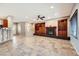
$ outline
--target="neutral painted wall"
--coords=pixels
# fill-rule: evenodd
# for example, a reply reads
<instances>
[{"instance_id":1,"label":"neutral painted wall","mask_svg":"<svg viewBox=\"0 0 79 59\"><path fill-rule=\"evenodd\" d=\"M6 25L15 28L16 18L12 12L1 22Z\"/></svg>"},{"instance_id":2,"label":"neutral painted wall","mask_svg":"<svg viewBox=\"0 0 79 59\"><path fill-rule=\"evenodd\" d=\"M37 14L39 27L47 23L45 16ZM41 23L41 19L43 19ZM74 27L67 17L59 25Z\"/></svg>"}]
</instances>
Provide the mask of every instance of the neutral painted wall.
<instances>
[{"instance_id":1,"label":"neutral painted wall","mask_svg":"<svg viewBox=\"0 0 79 59\"><path fill-rule=\"evenodd\" d=\"M69 25L69 29L70 28L69 30L70 40L73 46L76 50L79 55L79 12L78 13L78 27L77 32L78 36L77 34L77 39L71 35L70 36L71 30L70 29L71 29ZM76 9L78 9L78 12L79 10L79 4L76 4L73 10L72 11L71 15L69 19L70 20L72 16Z\"/></svg>"}]
</instances>

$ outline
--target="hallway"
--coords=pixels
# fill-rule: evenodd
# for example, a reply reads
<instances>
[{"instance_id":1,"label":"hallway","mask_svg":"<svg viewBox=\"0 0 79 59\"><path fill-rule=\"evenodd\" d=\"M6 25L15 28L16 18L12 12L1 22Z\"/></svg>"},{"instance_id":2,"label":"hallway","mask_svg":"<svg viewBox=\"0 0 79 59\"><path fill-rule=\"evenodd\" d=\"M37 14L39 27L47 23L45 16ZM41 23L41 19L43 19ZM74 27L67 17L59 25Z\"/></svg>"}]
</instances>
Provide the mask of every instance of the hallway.
<instances>
[{"instance_id":1,"label":"hallway","mask_svg":"<svg viewBox=\"0 0 79 59\"><path fill-rule=\"evenodd\" d=\"M58 39L54 38L45 37L37 36L30 36L32 37L26 36L27 37L22 36L18 35L20 36L14 36L12 42L10 39L10 41L3 43L5 44L0 44L0 55L8 56L12 55L10 56L73 56L71 55L76 56L77 56L76 52L69 41L65 40Z\"/></svg>"}]
</instances>

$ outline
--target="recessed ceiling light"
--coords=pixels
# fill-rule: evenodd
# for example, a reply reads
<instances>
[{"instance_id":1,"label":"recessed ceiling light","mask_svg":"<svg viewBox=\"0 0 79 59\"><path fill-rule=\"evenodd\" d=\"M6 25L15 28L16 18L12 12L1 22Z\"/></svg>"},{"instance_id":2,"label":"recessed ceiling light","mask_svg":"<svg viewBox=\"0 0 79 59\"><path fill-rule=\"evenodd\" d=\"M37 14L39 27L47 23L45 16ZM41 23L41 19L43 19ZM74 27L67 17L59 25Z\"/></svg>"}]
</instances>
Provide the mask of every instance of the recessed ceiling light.
<instances>
[{"instance_id":1,"label":"recessed ceiling light","mask_svg":"<svg viewBox=\"0 0 79 59\"><path fill-rule=\"evenodd\" d=\"M54 8L54 6L49 7L52 8Z\"/></svg>"}]
</instances>

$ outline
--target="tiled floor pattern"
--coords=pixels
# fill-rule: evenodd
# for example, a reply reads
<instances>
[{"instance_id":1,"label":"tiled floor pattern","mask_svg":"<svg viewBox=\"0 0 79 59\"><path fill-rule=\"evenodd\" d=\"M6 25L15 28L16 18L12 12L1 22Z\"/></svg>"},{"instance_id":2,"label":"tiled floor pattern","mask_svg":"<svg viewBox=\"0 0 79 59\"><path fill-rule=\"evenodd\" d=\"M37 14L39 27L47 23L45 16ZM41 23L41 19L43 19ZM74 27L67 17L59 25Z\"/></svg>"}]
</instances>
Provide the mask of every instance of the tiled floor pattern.
<instances>
[{"instance_id":1,"label":"tiled floor pattern","mask_svg":"<svg viewBox=\"0 0 79 59\"><path fill-rule=\"evenodd\" d=\"M0 56L77 56L77 53L76 52L69 41L65 40L58 39L54 38L45 37L37 36L28 37L18 36L14 36L12 41L9 41L5 43L1 44L0 45Z\"/></svg>"}]
</instances>

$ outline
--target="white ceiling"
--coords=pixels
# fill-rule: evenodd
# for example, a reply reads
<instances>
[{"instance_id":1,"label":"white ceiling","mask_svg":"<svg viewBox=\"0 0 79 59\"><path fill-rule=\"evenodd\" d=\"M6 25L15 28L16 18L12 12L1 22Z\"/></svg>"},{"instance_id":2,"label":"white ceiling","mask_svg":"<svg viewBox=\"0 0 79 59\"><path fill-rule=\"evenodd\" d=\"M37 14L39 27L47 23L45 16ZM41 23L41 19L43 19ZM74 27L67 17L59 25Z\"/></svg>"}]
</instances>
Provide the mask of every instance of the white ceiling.
<instances>
[{"instance_id":1,"label":"white ceiling","mask_svg":"<svg viewBox=\"0 0 79 59\"><path fill-rule=\"evenodd\" d=\"M10 15L14 17L14 21L32 21L37 19L37 15L41 15L46 17L45 20L53 18L64 17L65 16L69 16L71 12L74 5L75 4L69 3L3 3L5 4L1 3L0 4L0 17L6 16ZM55 8L50 8L52 6Z\"/></svg>"}]
</instances>

